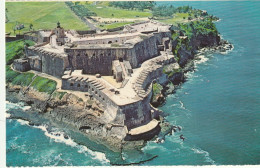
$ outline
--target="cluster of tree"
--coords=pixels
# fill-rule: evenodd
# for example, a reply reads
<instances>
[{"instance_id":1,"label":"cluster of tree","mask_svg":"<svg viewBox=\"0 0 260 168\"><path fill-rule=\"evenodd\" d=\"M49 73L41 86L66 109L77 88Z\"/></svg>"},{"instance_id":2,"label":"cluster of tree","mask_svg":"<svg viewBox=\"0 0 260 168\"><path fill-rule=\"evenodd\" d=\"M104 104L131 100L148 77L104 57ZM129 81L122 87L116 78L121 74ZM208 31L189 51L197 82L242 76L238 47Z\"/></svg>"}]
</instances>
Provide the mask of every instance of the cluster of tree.
<instances>
[{"instance_id":1,"label":"cluster of tree","mask_svg":"<svg viewBox=\"0 0 260 168\"><path fill-rule=\"evenodd\" d=\"M91 16L96 16L96 13L92 11L91 11L84 6L85 5L80 5L80 3L78 2L73 3L73 2L68 1L66 2L65 2L70 9L78 16L81 18Z\"/></svg>"},{"instance_id":2,"label":"cluster of tree","mask_svg":"<svg viewBox=\"0 0 260 168\"><path fill-rule=\"evenodd\" d=\"M118 8L127 9L134 10L134 9L143 11L143 10L147 9L151 10L155 5L156 3L153 1L111 1L113 2L109 2L109 6L118 7Z\"/></svg>"},{"instance_id":3,"label":"cluster of tree","mask_svg":"<svg viewBox=\"0 0 260 168\"><path fill-rule=\"evenodd\" d=\"M183 13L188 13L192 11L192 7L188 6L183 6L176 8L176 12Z\"/></svg>"},{"instance_id":4,"label":"cluster of tree","mask_svg":"<svg viewBox=\"0 0 260 168\"><path fill-rule=\"evenodd\" d=\"M171 5L172 6L157 6L152 9L152 13L153 17L170 17L176 12L176 8Z\"/></svg>"},{"instance_id":5,"label":"cluster of tree","mask_svg":"<svg viewBox=\"0 0 260 168\"><path fill-rule=\"evenodd\" d=\"M176 8L174 6L170 5L171 6L154 6L152 10L153 17L170 17L175 13L192 13L193 10L192 7L188 6L184 6Z\"/></svg>"},{"instance_id":6,"label":"cluster of tree","mask_svg":"<svg viewBox=\"0 0 260 168\"><path fill-rule=\"evenodd\" d=\"M178 26L180 30L180 34L182 34L186 36L188 36L189 39L192 38L193 35L197 36L200 35L208 35L210 34L217 35L218 33L217 29L213 21L210 17L208 17L202 20L198 21L197 21L186 23L178 24Z\"/></svg>"}]
</instances>

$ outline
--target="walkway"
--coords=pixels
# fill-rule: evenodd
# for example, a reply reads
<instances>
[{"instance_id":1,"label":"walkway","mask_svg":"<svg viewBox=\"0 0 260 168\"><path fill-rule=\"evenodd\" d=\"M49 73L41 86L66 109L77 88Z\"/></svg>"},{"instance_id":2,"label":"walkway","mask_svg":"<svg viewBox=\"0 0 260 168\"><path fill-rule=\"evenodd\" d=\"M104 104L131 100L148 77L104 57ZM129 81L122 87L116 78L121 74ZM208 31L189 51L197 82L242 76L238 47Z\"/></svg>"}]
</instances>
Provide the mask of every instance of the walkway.
<instances>
[{"instance_id":1,"label":"walkway","mask_svg":"<svg viewBox=\"0 0 260 168\"><path fill-rule=\"evenodd\" d=\"M138 135L149 132L150 131L154 129L158 126L159 123L160 122L154 119L152 120L148 123L145 125L143 125L139 127L131 129L128 133L128 134L133 135Z\"/></svg>"}]
</instances>

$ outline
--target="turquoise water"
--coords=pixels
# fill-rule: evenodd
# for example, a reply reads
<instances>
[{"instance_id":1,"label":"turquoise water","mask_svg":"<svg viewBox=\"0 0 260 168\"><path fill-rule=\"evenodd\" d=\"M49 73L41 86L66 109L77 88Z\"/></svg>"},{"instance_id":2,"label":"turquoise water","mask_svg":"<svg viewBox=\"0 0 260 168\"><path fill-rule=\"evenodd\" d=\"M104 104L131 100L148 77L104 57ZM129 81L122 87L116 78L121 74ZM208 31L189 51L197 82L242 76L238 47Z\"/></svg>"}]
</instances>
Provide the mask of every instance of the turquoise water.
<instances>
[{"instance_id":1,"label":"turquoise water","mask_svg":"<svg viewBox=\"0 0 260 168\"><path fill-rule=\"evenodd\" d=\"M214 164L218 165L229 164L260 164L260 66L260 35L259 31L260 25L260 2L166 2L179 6L189 4L195 8L204 9L213 14L221 18L221 21L216 23L217 27L223 38L231 42L234 46L234 50L226 54L219 54L205 55L201 61L197 61L195 72L191 72L187 74L187 80L175 94L168 96L166 104L161 109L167 114L167 118L171 123L182 127L182 131L171 136L167 136L165 141L160 144L154 142L150 142L139 152L137 156L145 154L151 156L158 155L158 157L150 161L144 163L141 165L207 165ZM32 127L27 125L26 122L7 119L7 166L17 166L72 165L110 165L111 162L115 162L120 156L104 148L98 147L94 143L90 143L86 146L80 145L76 143L76 139L66 139L48 134L43 127ZM124 153L123 158L130 159L135 154ZM183 134L186 138L183 143L179 138L179 134ZM12 104L7 104L8 108L14 109L18 108ZM159 4L166 3L161 1Z\"/></svg>"}]
</instances>

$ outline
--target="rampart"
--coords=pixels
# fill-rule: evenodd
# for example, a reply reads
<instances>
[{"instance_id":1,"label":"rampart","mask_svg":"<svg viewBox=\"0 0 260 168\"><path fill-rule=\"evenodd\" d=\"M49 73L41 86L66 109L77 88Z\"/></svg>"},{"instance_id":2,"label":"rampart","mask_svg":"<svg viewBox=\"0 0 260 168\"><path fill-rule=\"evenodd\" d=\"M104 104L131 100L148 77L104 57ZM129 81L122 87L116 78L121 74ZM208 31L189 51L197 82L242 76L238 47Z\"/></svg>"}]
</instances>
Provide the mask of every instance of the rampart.
<instances>
[{"instance_id":1,"label":"rampart","mask_svg":"<svg viewBox=\"0 0 260 168\"><path fill-rule=\"evenodd\" d=\"M115 60L121 59L129 61L132 67L136 68L143 62L154 57L158 56L160 50L159 45L163 45L162 42L164 37L169 37L169 33L162 32L160 33L154 33L154 35L148 35L150 36L144 35L140 37L142 38L130 40L125 43L129 44L115 47L114 48L112 44L111 47L107 46L95 46L87 45L79 47L73 48L65 48L64 50L68 55L69 63L71 68L76 69L83 69L83 73L90 74L96 74L98 73L104 75L112 75L112 61ZM117 38L112 39L115 41Z\"/></svg>"},{"instance_id":2,"label":"rampart","mask_svg":"<svg viewBox=\"0 0 260 168\"><path fill-rule=\"evenodd\" d=\"M96 77L88 77L83 75L75 76L70 75L70 72L66 72L62 79L62 89L69 90L74 90L78 91L87 92L89 96L94 98L100 102L103 106L105 110L104 118L106 118L106 122L124 126L125 125L129 130L135 127L145 124L151 120L151 112L152 108L149 103L152 95L152 85L147 89L147 93L145 97L144 97L139 101L131 102L128 104L120 105L112 99L110 98L110 94L120 94L115 89L111 87L107 87L107 85L100 80L94 78Z\"/></svg>"},{"instance_id":3,"label":"rampart","mask_svg":"<svg viewBox=\"0 0 260 168\"><path fill-rule=\"evenodd\" d=\"M69 64L68 63L67 55L50 52L38 47L29 47L27 50L28 55L26 56L28 57L39 56L39 60L41 61L41 72L60 78L63 74L65 69L67 68Z\"/></svg>"}]
</instances>

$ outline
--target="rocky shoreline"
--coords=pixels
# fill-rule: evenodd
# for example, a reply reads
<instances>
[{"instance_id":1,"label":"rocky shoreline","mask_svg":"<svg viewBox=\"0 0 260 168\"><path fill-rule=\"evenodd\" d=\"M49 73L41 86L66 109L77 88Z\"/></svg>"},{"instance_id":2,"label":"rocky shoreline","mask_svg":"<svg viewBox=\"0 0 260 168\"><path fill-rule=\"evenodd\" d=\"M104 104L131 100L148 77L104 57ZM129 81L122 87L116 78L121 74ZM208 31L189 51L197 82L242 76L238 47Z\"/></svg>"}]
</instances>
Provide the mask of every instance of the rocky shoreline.
<instances>
[{"instance_id":1,"label":"rocky shoreline","mask_svg":"<svg viewBox=\"0 0 260 168\"><path fill-rule=\"evenodd\" d=\"M178 70L180 71L175 73L171 76L168 75L168 82L166 82L162 83L158 82L162 87L161 91L158 95L153 95L153 98L151 104L155 107L159 107L163 105L164 105L167 96L174 93L177 88L183 83L187 80L186 79L185 74L189 72L194 71L195 67L194 66L194 61L202 59L200 57L200 56L214 53L218 53L225 54L229 51L233 50L234 46L232 44L225 40L221 39L218 45L211 46L202 48L194 51L192 57L194 59L190 59L186 58L188 60L187 61L183 67L184 68L180 68L180 66L177 62L171 65L171 69Z\"/></svg>"}]
</instances>

